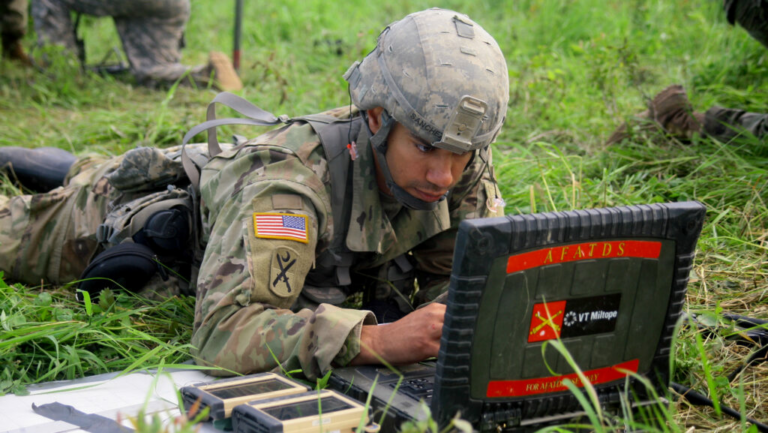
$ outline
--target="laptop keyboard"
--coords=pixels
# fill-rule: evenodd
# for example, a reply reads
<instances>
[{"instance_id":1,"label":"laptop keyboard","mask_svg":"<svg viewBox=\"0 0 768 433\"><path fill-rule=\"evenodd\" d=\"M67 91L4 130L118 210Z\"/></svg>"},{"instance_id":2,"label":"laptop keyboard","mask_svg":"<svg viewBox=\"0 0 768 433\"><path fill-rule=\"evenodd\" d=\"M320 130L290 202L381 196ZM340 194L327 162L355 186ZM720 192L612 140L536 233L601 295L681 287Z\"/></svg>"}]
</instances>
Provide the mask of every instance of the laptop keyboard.
<instances>
[{"instance_id":1,"label":"laptop keyboard","mask_svg":"<svg viewBox=\"0 0 768 433\"><path fill-rule=\"evenodd\" d=\"M434 376L422 378L406 379L405 378L398 389L398 393L404 394L412 398L417 401L424 400L427 404L431 403L434 386ZM395 388L397 384L395 383L389 383L390 388Z\"/></svg>"}]
</instances>

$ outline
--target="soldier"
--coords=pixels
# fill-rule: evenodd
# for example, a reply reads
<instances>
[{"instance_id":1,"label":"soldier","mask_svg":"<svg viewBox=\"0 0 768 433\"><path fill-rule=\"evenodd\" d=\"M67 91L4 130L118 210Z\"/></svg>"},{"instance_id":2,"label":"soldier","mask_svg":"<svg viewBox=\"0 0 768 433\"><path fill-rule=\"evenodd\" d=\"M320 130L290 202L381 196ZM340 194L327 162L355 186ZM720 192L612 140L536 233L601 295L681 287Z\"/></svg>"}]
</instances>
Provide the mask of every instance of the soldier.
<instances>
[{"instance_id":1,"label":"soldier","mask_svg":"<svg viewBox=\"0 0 768 433\"><path fill-rule=\"evenodd\" d=\"M27 25L27 0L0 0L0 32L2 39L2 58L16 61L29 66L30 62L20 42L26 33Z\"/></svg>"},{"instance_id":2,"label":"soldier","mask_svg":"<svg viewBox=\"0 0 768 433\"><path fill-rule=\"evenodd\" d=\"M713 106L704 113L695 112L682 86L672 85L657 94L650 103L648 110L639 114L631 121L632 129L638 130L659 128L675 137L687 141L695 134L701 134L714 138L723 143L729 142L740 135L747 133L761 139L768 133L768 114L749 112L742 110ZM768 0L724 0L724 8L728 22L732 25L739 24L756 40L768 49ZM623 123L608 139L607 145L615 144L630 136L627 123Z\"/></svg>"},{"instance_id":3,"label":"soldier","mask_svg":"<svg viewBox=\"0 0 768 433\"><path fill-rule=\"evenodd\" d=\"M0 149L0 154L24 183L47 170L51 186L63 180L64 186L44 194L6 198L0 205L0 268L13 279L32 284L69 282L110 263L119 247L178 239L159 235L192 220L193 239L189 246L162 247L162 251L195 249L200 262L193 262L192 279L197 297L193 341L198 362L245 373L281 368L302 370L308 378L319 377L335 365L377 363L380 358L394 364L412 363L438 354L445 306L432 301L447 289L457 228L462 219L502 216L503 206L493 173L490 149L505 119L509 88L506 62L494 38L466 16L439 8L413 14L388 26L379 37L377 47L361 62L356 62L345 75L354 106L293 119L275 117L227 93L215 98L251 117L250 124L287 123L283 127L236 146L223 146L209 135L208 158L204 158L204 146L193 146L180 156L178 149L139 148L115 159L83 158L65 172L46 151ZM345 307L348 296L362 292L363 311ZM169 208L189 210L190 219L164 214ZM226 118L194 128L187 137L214 124L230 122ZM179 188L181 178L190 178L191 188ZM419 290L411 304L416 279ZM104 246L111 247L94 257Z\"/></svg>"},{"instance_id":4,"label":"soldier","mask_svg":"<svg viewBox=\"0 0 768 433\"><path fill-rule=\"evenodd\" d=\"M744 110L713 106L704 113L696 112L690 102L684 89L681 85L671 85L657 94L649 104L649 108L618 127L608 139L607 144L612 145L644 131L662 130L672 136L687 143L695 135L704 135L726 143L746 133L754 136L759 139L763 139L768 131L768 114L748 112Z\"/></svg>"},{"instance_id":5,"label":"soldier","mask_svg":"<svg viewBox=\"0 0 768 433\"><path fill-rule=\"evenodd\" d=\"M78 54L78 48L75 31L70 16L71 12L99 16L112 16L133 73L139 83L147 85L174 83L186 74L193 80L202 85L208 83L213 76L218 87L224 90L238 90L242 88L242 84L227 56L222 53L211 52L208 64L190 68L180 64L183 32L190 15L190 0L33 0L32 11L40 45L52 43L63 46L69 53Z\"/></svg>"}]
</instances>

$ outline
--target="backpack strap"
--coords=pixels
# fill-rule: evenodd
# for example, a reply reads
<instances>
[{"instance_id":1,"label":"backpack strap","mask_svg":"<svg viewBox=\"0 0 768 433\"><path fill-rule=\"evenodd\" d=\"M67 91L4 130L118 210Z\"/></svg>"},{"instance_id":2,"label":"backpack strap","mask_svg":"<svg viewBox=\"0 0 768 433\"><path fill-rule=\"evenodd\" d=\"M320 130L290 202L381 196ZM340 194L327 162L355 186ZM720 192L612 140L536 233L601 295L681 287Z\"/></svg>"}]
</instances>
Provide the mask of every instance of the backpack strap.
<instances>
[{"instance_id":1,"label":"backpack strap","mask_svg":"<svg viewBox=\"0 0 768 433\"><path fill-rule=\"evenodd\" d=\"M200 174L200 165L195 163L185 151L186 144L196 135L207 130L207 139L210 158L214 157L222 152L217 136L216 128L220 126L231 125L272 126L280 124L287 124L299 121L310 123L322 142L327 142L323 138L325 126L338 122L341 120L329 115L320 114L304 116L291 119L286 115L276 116L254 105L243 98L227 92L221 92L207 106L206 122L198 125L189 130L185 135L182 142L182 165L189 179L195 190L199 192ZM228 118L216 119L216 106L217 102L229 108L246 117L242 118ZM333 137L332 142L339 138L342 146L333 146L333 155L328 155L329 160L335 157L345 150L344 141L341 137Z\"/></svg>"},{"instance_id":2,"label":"backpack strap","mask_svg":"<svg viewBox=\"0 0 768 433\"><path fill-rule=\"evenodd\" d=\"M353 161L350 157L347 145L349 136L357 137L362 124L360 120L348 119L341 120L332 116L322 115L314 115L297 118L308 122L319 137L326 155L332 188L331 201L332 216L334 223L334 233L330 248L335 263L318 263L318 266L334 266L337 282L341 286L347 286L351 284L350 270L354 260L354 254L346 248L347 227L351 217L352 205L352 174Z\"/></svg>"},{"instance_id":3,"label":"backpack strap","mask_svg":"<svg viewBox=\"0 0 768 433\"><path fill-rule=\"evenodd\" d=\"M266 111L237 96L227 92L221 92L208 104L206 122L195 126L185 134L182 143L182 164L189 180L195 189L199 191L200 171L198 167L187 154L184 149L187 143L196 135L204 131L208 133L209 156L213 157L221 153L221 148L217 139L216 128L220 126L237 124L257 126L272 126L282 123L288 123L290 119L286 116L275 117L272 113ZM216 119L216 103L224 105L247 117L244 118L232 118Z\"/></svg>"}]
</instances>

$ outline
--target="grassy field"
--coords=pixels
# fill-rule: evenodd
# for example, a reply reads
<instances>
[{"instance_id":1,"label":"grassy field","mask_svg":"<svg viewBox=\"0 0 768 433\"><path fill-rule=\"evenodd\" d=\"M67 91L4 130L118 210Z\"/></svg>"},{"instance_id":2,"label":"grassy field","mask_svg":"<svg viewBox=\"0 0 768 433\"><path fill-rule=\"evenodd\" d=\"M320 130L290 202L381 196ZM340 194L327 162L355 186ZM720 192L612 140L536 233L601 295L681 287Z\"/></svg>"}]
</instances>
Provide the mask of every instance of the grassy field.
<instances>
[{"instance_id":1,"label":"grassy field","mask_svg":"<svg viewBox=\"0 0 768 433\"><path fill-rule=\"evenodd\" d=\"M767 319L768 311L768 144L750 137L729 143L697 138L690 145L658 136L641 136L617 146L604 146L605 140L619 123L644 109L647 101L669 84L683 83L696 110L703 111L714 104L768 113L768 52L741 28L728 26L719 0L501 0L436 2L394 0L389 2L288 0L277 2L246 2L242 77L246 87L240 94L274 114L305 115L349 103L342 72L372 49L381 28L408 13L436 5L465 12L495 36L508 60L511 92L506 125L494 148L494 161L509 214L699 199L708 209L685 309L717 320L725 312ZM179 362L187 357L194 300L178 299L140 305L123 296L87 310L73 300L70 289L0 285L0 392L23 393L25 384ZM185 131L204 120L204 106L216 93L210 89L149 90L132 85L129 78L104 78L79 72L73 63L58 59L44 74L3 63L0 67L0 146L57 146L81 155L91 152L116 155L136 146L168 146L180 142ZM724 323L714 335L683 328L675 346L674 379L764 422L768 421L768 365L750 366L731 384L725 377L756 348L731 342L734 330ZM187 30L184 63L205 63L209 50L231 51L234 5L230 1L196 0ZM718 416L715 410L696 408L677 402L663 430L679 432L702 431L746 431L747 424ZM84 18L80 31L86 42L89 62L95 63L120 42L110 19ZM0 187L6 196L20 193L7 179ZM253 137L257 132L242 127L236 132ZM24 44L34 46L33 33Z\"/></svg>"}]
</instances>

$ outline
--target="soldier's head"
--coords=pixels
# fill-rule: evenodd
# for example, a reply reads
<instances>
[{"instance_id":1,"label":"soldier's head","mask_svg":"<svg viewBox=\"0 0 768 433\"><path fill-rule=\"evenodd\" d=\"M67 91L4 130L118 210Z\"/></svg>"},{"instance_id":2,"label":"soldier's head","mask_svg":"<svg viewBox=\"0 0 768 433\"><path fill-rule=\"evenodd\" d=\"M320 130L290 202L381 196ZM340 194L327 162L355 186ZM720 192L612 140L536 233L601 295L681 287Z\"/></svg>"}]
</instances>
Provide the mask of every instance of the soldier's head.
<instances>
[{"instance_id":1,"label":"soldier's head","mask_svg":"<svg viewBox=\"0 0 768 433\"><path fill-rule=\"evenodd\" d=\"M363 61L354 63L345 75L353 102L364 113L372 135L371 142L375 150L380 186L407 207L422 210L432 209L445 198L473 157L482 155L499 132L505 117L509 94L508 72L505 59L495 40L481 27L466 16L452 11L437 9L430 9L409 15L385 28L379 36L377 46Z\"/></svg>"}]
</instances>

